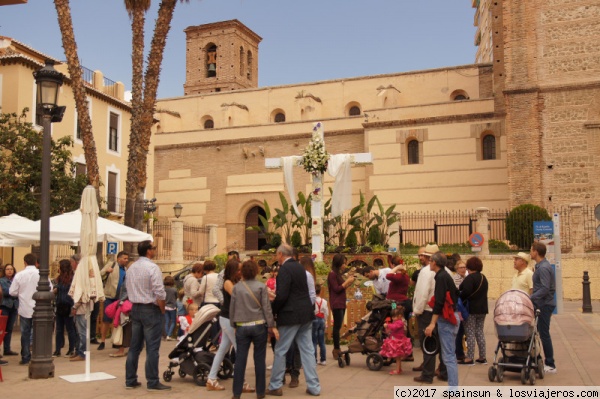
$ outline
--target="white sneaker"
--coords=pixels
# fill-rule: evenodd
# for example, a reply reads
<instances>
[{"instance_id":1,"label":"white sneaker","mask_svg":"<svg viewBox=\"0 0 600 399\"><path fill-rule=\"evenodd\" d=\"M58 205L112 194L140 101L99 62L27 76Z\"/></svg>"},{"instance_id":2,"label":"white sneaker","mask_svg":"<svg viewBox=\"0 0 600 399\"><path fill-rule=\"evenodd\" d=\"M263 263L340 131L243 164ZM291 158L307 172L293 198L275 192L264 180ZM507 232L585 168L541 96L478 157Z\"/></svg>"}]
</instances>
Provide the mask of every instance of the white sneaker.
<instances>
[{"instance_id":1,"label":"white sneaker","mask_svg":"<svg viewBox=\"0 0 600 399\"><path fill-rule=\"evenodd\" d=\"M553 367L546 365L544 367L544 373L547 374L556 374L557 372L556 367Z\"/></svg>"},{"instance_id":2,"label":"white sneaker","mask_svg":"<svg viewBox=\"0 0 600 399\"><path fill-rule=\"evenodd\" d=\"M326 360L322 361L319 361L318 364L324 366L326 365Z\"/></svg>"},{"instance_id":3,"label":"white sneaker","mask_svg":"<svg viewBox=\"0 0 600 399\"><path fill-rule=\"evenodd\" d=\"M267 370L271 370L273 366L274 365L270 365L266 367Z\"/></svg>"}]
</instances>

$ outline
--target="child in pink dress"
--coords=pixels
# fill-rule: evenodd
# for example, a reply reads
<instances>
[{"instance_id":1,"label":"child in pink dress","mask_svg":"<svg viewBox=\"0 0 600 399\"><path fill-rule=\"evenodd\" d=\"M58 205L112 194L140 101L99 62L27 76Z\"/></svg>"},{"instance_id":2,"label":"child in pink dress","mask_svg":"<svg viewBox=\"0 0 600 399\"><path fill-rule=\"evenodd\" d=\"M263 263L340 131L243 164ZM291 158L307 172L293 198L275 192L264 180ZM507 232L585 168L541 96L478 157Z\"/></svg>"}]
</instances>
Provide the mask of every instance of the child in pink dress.
<instances>
[{"instance_id":1,"label":"child in pink dress","mask_svg":"<svg viewBox=\"0 0 600 399\"><path fill-rule=\"evenodd\" d=\"M397 307L391 311L392 322L383 324L389 336L384 341L380 353L384 357L396 359L397 369L390 372L389 375L397 375L402 373L401 359L412 354L412 345L410 339L406 335L405 323L403 319L404 307L397 305Z\"/></svg>"}]
</instances>

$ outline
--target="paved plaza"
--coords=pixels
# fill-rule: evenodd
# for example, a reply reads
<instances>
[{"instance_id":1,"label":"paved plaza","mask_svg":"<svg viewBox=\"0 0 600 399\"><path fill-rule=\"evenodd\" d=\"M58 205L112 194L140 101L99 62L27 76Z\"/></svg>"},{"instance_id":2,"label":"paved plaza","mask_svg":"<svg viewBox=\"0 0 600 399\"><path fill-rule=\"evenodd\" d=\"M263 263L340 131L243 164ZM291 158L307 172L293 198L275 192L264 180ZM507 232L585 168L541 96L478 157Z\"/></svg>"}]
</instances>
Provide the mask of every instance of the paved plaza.
<instances>
[{"instance_id":1,"label":"paved plaza","mask_svg":"<svg viewBox=\"0 0 600 399\"><path fill-rule=\"evenodd\" d=\"M46 380L28 380L27 367L18 365L19 357L3 357L11 363L2 367L4 382L0 383L2 397L34 398L41 395L44 399L127 398L140 398L150 396L174 398L185 398L196 397L216 399L232 398L232 380L223 381L226 391L208 392L205 388L196 386L191 377L179 378L176 373L169 384L173 389L169 392L152 393L145 391L144 356L140 359L139 379L143 386L133 390L124 389L125 358L110 358L111 349L96 351L97 344L92 346L91 372L105 372L117 377L111 380L91 382L71 383L64 380L59 376L85 373L85 362L70 362L65 358L55 358L55 378ZM594 314L581 314L581 301L565 302L563 314L553 316L551 328L558 373L536 381L536 386L600 386L600 302L593 302ZM330 359L332 346L328 346L328 365L318 367L322 388L321 396L327 398L392 398L394 385L415 385L413 378L417 373L411 371L412 367L419 365L421 357L420 350L415 351L415 362L403 364L404 374L399 376L389 376L390 366L376 372L368 370L365 363L366 357L360 354L351 354L351 365L342 369ZM501 385L497 382L489 383L487 375L489 365L461 366L459 368L459 380L461 386ZM486 317L487 360L491 363L497 342L491 316ZM283 391L286 398L307 398L305 383L301 374L299 387L292 389L285 387ZM164 340L161 345L160 374L167 368L168 360L167 356L176 343ZM520 374L506 372L503 385L520 385ZM245 377L254 386L253 362L249 359L249 367ZM20 334L14 334L13 339L17 350L20 342ZM272 363L272 351L268 350L267 365ZM433 386L446 386L447 383L435 380ZM254 398L256 394L243 394L247 398Z\"/></svg>"}]
</instances>

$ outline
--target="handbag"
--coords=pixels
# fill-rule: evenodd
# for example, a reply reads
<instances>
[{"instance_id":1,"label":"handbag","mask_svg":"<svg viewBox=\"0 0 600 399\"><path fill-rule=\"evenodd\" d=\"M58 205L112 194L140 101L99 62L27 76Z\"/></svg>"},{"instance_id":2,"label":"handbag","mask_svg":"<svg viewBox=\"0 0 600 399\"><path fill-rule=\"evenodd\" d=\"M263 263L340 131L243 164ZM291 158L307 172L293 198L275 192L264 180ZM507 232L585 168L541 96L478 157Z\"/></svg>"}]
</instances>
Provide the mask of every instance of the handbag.
<instances>
[{"instance_id":1,"label":"handbag","mask_svg":"<svg viewBox=\"0 0 600 399\"><path fill-rule=\"evenodd\" d=\"M123 327L119 324L113 331L112 337L112 341L113 345L122 345L123 335Z\"/></svg>"}]
</instances>

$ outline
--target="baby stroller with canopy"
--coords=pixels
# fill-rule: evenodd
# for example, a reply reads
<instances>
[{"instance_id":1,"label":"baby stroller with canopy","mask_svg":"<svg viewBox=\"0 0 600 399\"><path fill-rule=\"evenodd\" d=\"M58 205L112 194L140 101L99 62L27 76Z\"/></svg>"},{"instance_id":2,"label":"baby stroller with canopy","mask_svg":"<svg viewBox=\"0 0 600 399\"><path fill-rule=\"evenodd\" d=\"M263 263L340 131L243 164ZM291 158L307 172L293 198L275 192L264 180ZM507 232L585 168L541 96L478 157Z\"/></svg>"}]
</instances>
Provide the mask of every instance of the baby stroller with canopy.
<instances>
[{"instance_id":1,"label":"baby stroller with canopy","mask_svg":"<svg viewBox=\"0 0 600 399\"><path fill-rule=\"evenodd\" d=\"M502 382L504 378L504 372L508 371L520 373L522 384L535 385L536 373L540 379L544 379L544 364L540 351L541 346L537 326L537 320L539 316L539 310L534 311L534 306L526 292L519 290L509 290L501 295L497 300L494 311L494 322L496 334L499 341L495 353L493 365L488 369L488 377L491 383L495 380Z\"/></svg>"},{"instance_id":2,"label":"baby stroller with canopy","mask_svg":"<svg viewBox=\"0 0 600 399\"><path fill-rule=\"evenodd\" d=\"M393 300L387 300L375 295L372 301L368 302L366 306L370 312L364 317L352 328L348 330L344 337L356 334L355 340L348 345L348 350L339 352L338 360L338 365L341 369L346 365L350 365L350 353L360 353L367 356L366 363L369 370L376 371L380 370L383 365L389 365L395 360L386 358L379 354L383 341L386 337L384 329L384 324L395 304Z\"/></svg>"},{"instance_id":3,"label":"baby stroller with canopy","mask_svg":"<svg viewBox=\"0 0 600 399\"><path fill-rule=\"evenodd\" d=\"M214 357L214 353L210 352L209 348L211 344L210 333L211 329L214 324L218 324L218 316L220 311L215 305L204 305L198 312L193 319L187 334L181 337L178 343L168 356L170 360L168 368L163 374L164 381L169 382L174 374L173 368L179 367L179 375L182 379L187 375L191 375L198 386L205 386L212 364ZM219 378L224 379L230 378L233 373L233 365L228 358L224 358L218 374Z\"/></svg>"}]
</instances>

